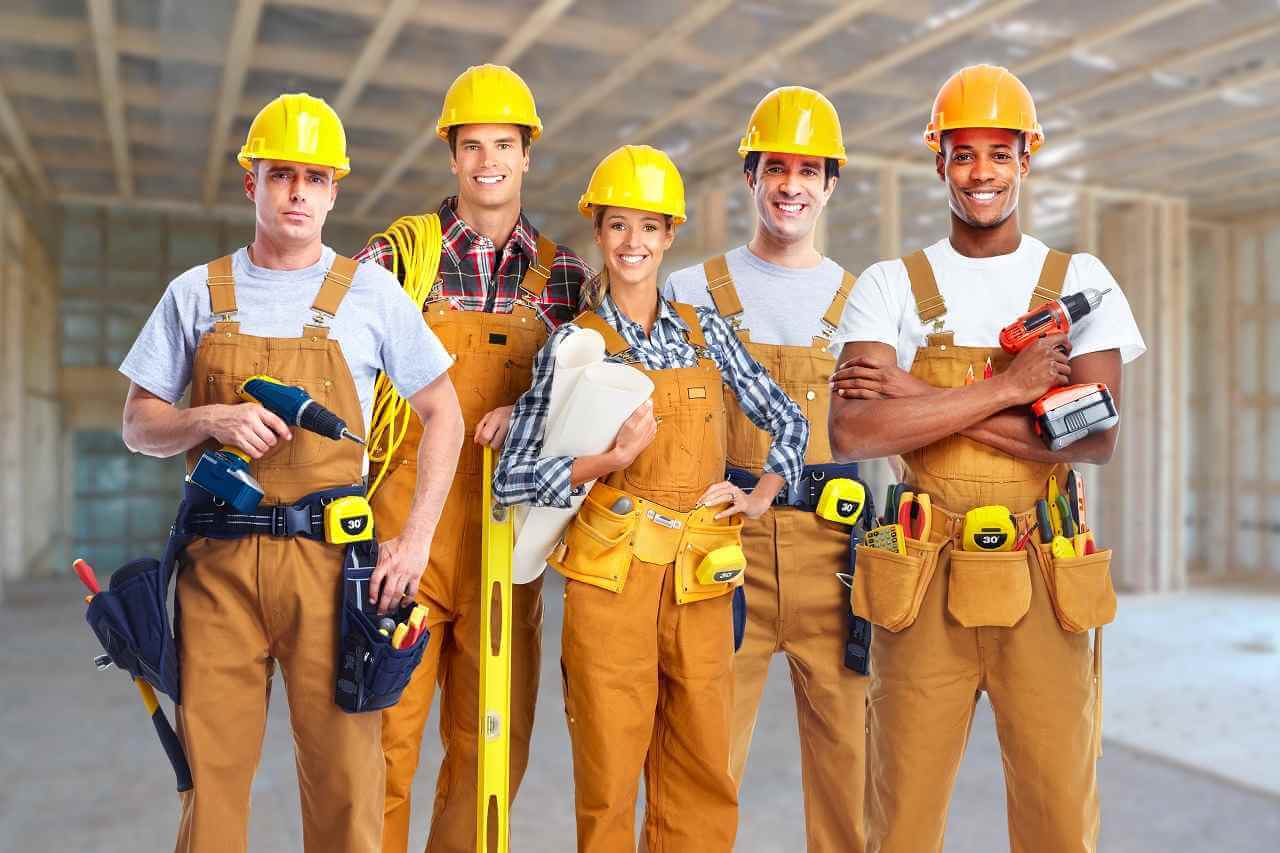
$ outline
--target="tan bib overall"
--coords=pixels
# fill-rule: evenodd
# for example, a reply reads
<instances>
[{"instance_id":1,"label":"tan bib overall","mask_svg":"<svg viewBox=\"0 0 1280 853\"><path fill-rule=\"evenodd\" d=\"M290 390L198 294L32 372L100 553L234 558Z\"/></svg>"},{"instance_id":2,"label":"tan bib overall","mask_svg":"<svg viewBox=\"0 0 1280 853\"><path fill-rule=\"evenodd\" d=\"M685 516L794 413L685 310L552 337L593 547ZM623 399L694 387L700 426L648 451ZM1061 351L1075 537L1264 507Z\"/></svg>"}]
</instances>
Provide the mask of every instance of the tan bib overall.
<instances>
[{"instance_id":1,"label":"tan bib overall","mask_svg":"<svg viewBox=\"0 0 1280 853\"><path fill-rule=\"evenodd\" d=\"M644 772L647 796L644 844L649 853L726 853L732 849L737 825L737 795L729 769L732 686L732 583L699 584L693 573L711 549L740 543L740 520L713 520L718 508L694 508L703 491L724 476L725 412L721 374L707 353L698 319L690 306L672 303L690 329L689 340L701 352L695 367L645 371L655 384L654 413L659 422L656 440L628 467L595 484L549 563L566 577L562 653L565 701L573 752L578 849L584 853L613 853L635 849L635 805L640 774ZM629 349L624 339L593 312L574 321L602 333L610 356ZM626 512L618 500L631 502Z\"/></svg>"},{"instance_id":2,"label":"tan bib overall","mask_svg":"<svg viewBox=\"0 0 1280 853\"><path fill-rule=\"evenodd\" d=\"M428 853L473 853L475 845L478 705L479 701L481 482L482 448L473 441L476 425L492 409L513 404L530 385L533 360L548 334L533 305L547 284L557 244L540 235L537 262L530 265L521 282L520 293L510 314L455 310L444 299L426 301L422 316L455 361L449 373L459 399L465 423L464 442L455 478L438 523L427 569L421 579L417 600L429 607L430 639L422 661L398 703L384 712L382 740L387 766L383 851L405 853L408 843L412 785L437 680L441 689L440 732L444 747L427 847ZM511 747L511 799L515 797L526 767L540 670L542 608L541 579L514 587L512 616ZM407 518L416 482L417 451L422 432L421 420L411 414L408 433L391 461L389 473L371 500L380 539L398 535Z\"/></svg>"},{"instance_id":3,"label":"tan bib overall","mask_svg":"<svg viewBox=\"0 0 1280 853\"><path fill-rule=\"evenodd\" d=\"M186 549L177 583L183 704L178 709L178 726L192 771L194 788L183 794L177 850L228 853L246 850L251 783L260 757L274 662L281 664L288 698L302 801L303 846L306 851L375 851L380 840L384 767L379 746L379 714L346 714L333 702L342 547L306 539L251 535L232 540L195 539ZM240 333L230 257L209 264L208 279L212 309L218 320L199 342L192 371L191 406L241 403L235 390L242 381L259 372L303 388L349 424L363 424L363 414L347 362L326 328L350 286L356 262L338 256L313 302L314 322L298 338L265 338ZM363 452L354 442L335 442L295 427L292 441L283 441L249 467L265 491L264 506L292 503L313 491L361 483ZM187 453L189 470L204 449L217 447L212 441Z\"/></svg>"},{"instance_id":4,"label":"tan bib overall","mask_svg":"<svg viewBox=\"0 0 1280 853\"><path fill-rule=\"evenodd\" d=\"M863 811L866 678L843 666L848 607L846 590L834 573L848 571L849 529L825 520L808 510L776 506L758 518L744 521L743 540L749 563L746 577L747 623L743 641L734 659L734 716L732 770L736 783L741 785L771 658L780 651L786 654L792 675L801 747L807 850L813 853L861 853L863 846ZM723 255L704 263L709 292L718 312L733 324L747 349L803 411L811 427L805 462L810 465L832 463L827 427L830 396L828 381L837 364L828 346L855 279L846 272L822 321L826 334L815 337L810 347L751 343L748 330L738 324L743 308ZM759 475L767 459L769 439L731 399L728 406L728 464Z\"/></svg>"},{"instance_id":5,"label":"tan bib overall","mask_svg":"<svg viewBox=\"0 0 1280 853\"><path fill-rule=\"evenodd\" d=\"M961 551L963 513L980 505L1003 504L1015 513L1019 534L1034 524L1034 502L1045 495L1046 479L1054 472L1062 483L1067 467L1017 458L958 435L905 454L906 480L932 496L934 511L931 542L909 541L907 557L859 548L854 610L876 624L869 702L867 849L879 853L936 853L941 850L949 798L969 733L978 693L986 691L994 711L1004 766L1011 851L1015 853L1083 853L1097 849L1098 813L1096 777L1099 725L1098 663L1083 629L1101 624L1071 625L1056 589L1065 579L1092 574L1093 597L1105 596L1110 551L1070 561L1054 561L1042 547L997 554ZM956 347L949 332L931 334L914 359L912 374L940 388L960 387L970 367L980 376L989 357L997 374L1012 360L999 348ZM920 317L926 324L941 317L946 309L923 251L905 259ZM1070 256L1051 251L1031 300L1032 307L1059 296Z\"/></svg>"}]
</instances>

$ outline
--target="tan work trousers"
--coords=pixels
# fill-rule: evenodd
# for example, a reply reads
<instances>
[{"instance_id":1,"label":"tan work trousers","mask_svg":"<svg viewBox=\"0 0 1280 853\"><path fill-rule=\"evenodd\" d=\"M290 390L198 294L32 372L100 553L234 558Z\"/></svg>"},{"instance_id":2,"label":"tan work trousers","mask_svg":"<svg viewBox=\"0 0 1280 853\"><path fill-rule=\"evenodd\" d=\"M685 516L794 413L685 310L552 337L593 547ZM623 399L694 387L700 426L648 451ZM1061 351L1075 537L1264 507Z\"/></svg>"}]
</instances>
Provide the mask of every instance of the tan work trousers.
<instances>
[{"instance_id":1,"label":"tan work trousers","mask_svg":"<svg viewBox=\"0 0 1280 853\"><path fill-rule=\"evenodd\" d=\"M383 852L404 853L408 846L412 782L418 766L423 734L437 683L441 690L440 734L444 747L426 850L430 853L474 853L476 832L480 622L481 483L479 477L458 475L446 501L416 600L429 608L428 624L431 634L421 662L397 705L383 711L382 744L387 770ZM541 580L512 587L512 642L510 798L514 799L526 769L540 672L542 606ZM383 486L394 488L399 481L390 479Z\"/></svg>"},{"instance_id":2,"label":"tan work trousers","mask_svg":"<svg viewBox=\"0 0 1280 853\"><path fill-rule=\"evenodd\" d=\"M367 853L378 848L381 833L384 766L379 745L380 714L345 714L334 702L341 547L300 538L280 539L255 535L233 540L196 539L187 549L177 582L182 696L176 719L192 773L193 789L183 794L177 852L238 853L247 849L250 790L264 738L273 661L282 667L294 741L302 810L303 848L309 853Z\"/></svg>"},{"instance_id":3,"label":"tan work trousers","mask_svg":"<svg viewBox=\"0 0 1280 853\"><path fill-rule=\"evenodd\" d=\"M868 679L843 666L849 614L848 590L834 574L848 571L849 532L807 511L777 507L758 518L745 520L742 543L747 556L746 586L747 622L743 642L734 659L734 711L732 771L737 786L741 786L769 665L775 653L785 653L790 669L799 729L808 853L861 853L864 845L863 814L865 739L865 702Z\"/></svg>"},{"instance_id":4,"label":"tan work trousers","mask_svg":"<svg viewBox=\"0 0 1280 853\"><path fill-rule=\"evenodd\" d=\"M867 809L868 849L871 853L935 853L942 850L948 800L968 737L979 692L985 690L993 708L1004 764L1011 853L1090 853L1095 850L1099 821L1096 775L1096 671L1087 633L1064 632L1057 621L1038 563L1039 550L1028 550L1031 599L1027 613L1012 628L964 628L946 610L952 551L943 552L915 622L898 633L875 629L868 711L869 737Z\"/></svg>"},{"instance_id":5,"label":"tan work trousers","mask_svg":"<svg viewBox=\"0 0 1280 853\"><path fill-rule=\"evenodd\" d=\"M737 794L729 769L732 692L732 624L731 595L679 605L675 602L674 565L656 565L633 559L623 591L616 593L571 579L565 580L562 661L566 711L573 751L578 847L580 853L618 853L635 849L635 805L642 770L645 778L647 805L642 848L650 853L727 853L733 849L737 820Z\"/></svg>"}]
</instances>

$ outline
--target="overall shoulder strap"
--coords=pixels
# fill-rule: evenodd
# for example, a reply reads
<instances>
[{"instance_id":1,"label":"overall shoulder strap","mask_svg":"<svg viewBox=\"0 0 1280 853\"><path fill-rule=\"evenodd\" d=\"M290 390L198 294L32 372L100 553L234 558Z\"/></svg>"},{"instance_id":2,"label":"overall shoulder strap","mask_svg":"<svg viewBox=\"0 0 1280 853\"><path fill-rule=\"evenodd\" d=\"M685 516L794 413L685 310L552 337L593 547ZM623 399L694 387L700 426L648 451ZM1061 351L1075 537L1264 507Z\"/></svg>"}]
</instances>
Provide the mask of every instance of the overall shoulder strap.
<instances>
[{"instance_id":1,"label":"overall shoulder strap","mask_svg":"<svg viewBox=\"0 0 1280 853\"><path fill-rule=\"evenodd\" d=\"M1058 299L1061 295L1069 265L1071 256L1066 253L1050 249L1043 265L1038 282L1033 291L1028 310L1034 309L1041 305Z\"/></svg>"},{"instance_id":2,"label":"overall shoulder strap","mask_svg":"<svg viewBox=\"0 0 1280 853\"><path fill-rule=\"evenodd\" d=\"M539 299L550 279L552 266L557 252L557 245L555 241L540 233L537 238L536 256L525 272L520 283L520 288L526 291L534 300Z\"/></svg>"},{"instance_id":3,"label":"overall shoulder strap","mask_svg":"<svg viewBox=\"0 0 1280 853\"><path fill-rule=\"evenodd\" d=\"M707 289L717 312L728 322L730 326L743 340L747 339L748 331L743 327L742 316L744 309L732 277L728 269L726 256L722 254L704 262L703 268L707 283Z\"/></svg>"},{"instance_id":4,"label":"overall shoulder strap","mask_svg":"<svg viewBox=\"0 0 1280 853\"><path fill-rule=\"evenodd\" d=\"M855 277L847 271L843 271L841 282L829 306L822 319L823 330L827 337L833 334L839 323L849 296L856 283Z\"/></svg>"},{"instance_id":5,"label":"overall shoulder strap","mask_svg":"<svg viewBox=\"0 0 1280 853\"><path fill-rule=\"evenodd\" d=\"M326 329L337 313L341 303L349 291L358 263L353 259L345 256L337 255L326 275L311 307L312 320L307 329Z\"/></svg>"},{"instance_id":6,"label":"overall shoulder strap","mask_svg":"<svg viewBox=\"0 0 1280 853\"><path fill-rule=\"evenodd\" d=\"M594 330L604 338L606 355L615 356L627 351L630 347L620 333L611 326L593 310L588 310L577 316L572 322L580 327Z\"/></svg>"},{"instance_id":7,"label":"overall shoulder strap","mask_svg":"<svg viewBox=\"0 0 1280 853\"><path fill-rule=\"evenodd\" d=\"M924 250L919 250L902 258L906 267L919 318L926 325L946 314L947 310L944 300L939 291L933 271Z\"/></svg>"},{"instance_id":8,"label":"overall shoulder strap","mask_svg":"<svg viewBox=\"0 0 1280 853\"><path fill-rule=\"evenodd\" d=\"M689 341L694 347L706 349L706 340L694 307L690 304L673 301L669 303L689 328Z\"/></svg>"},{"instance_id":9,"label":"overall shoulder strap","mask_svg":"<svg viewBox=\"0 0 1280 853\"><path fill-rule=\"evenodd\" d=\"M210 262L207 266L207 282L210 298L211 310L216 322L230 322L237 311L237 306L231 254Z\"/></svg>"}]
</instances>

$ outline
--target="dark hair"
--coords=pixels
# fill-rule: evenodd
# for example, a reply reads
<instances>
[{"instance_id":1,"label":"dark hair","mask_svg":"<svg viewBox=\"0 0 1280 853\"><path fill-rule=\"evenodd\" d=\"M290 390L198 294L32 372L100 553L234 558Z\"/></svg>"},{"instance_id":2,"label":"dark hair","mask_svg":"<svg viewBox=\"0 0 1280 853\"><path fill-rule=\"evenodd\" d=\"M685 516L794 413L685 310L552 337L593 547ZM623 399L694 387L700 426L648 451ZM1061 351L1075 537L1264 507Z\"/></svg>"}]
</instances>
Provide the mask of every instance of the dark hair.
<instances>
[{"instance_id":1,"label":"dark hair","mask_svg":"<svg viewBox=\"0 0 1280 853\"><path fill-rule=\"evenodd\" d=\"M760 163L762 152L758 151L747 152L744 162L744 172L755 177ZM834 158L824 158L824 186L829 183L831 179L839 176L839 161Z\"/></svg>"},{"instance_id":2,"label":"dark hair","mask_svg":"<svg viewBox=\"0 0 1280 853\"><path fill-rule=\"evenodd\" d=\"M527 151L532 141L532 131L530 127L523 125L517 125L520 135L522 151ZM461 125L454 125L447 128L447 139L452 156L456 156L456 148L458 132Z\"/></svg>"}]
</instances>

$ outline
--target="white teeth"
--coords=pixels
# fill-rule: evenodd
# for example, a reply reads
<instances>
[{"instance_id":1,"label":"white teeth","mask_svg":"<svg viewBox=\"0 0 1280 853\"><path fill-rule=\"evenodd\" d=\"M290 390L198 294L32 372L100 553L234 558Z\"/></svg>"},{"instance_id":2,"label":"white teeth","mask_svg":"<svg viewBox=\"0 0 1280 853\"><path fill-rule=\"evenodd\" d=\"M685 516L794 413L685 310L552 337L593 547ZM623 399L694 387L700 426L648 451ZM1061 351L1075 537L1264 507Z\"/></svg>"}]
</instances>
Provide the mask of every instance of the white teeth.
<instances>
[{"instance_id":1,"label":"white teeth","mask_svg":"<svg viewBox=\"0 0 1280 853\"><path fill-rule=\"evenodd\" d=\"M482 184L490 185L498 183L504 180L504 176L479 176L475 179Z\"/></svg>"},{"instance_id":2,"label":"white teeth","mask_svg":"<svg viewBox=\"0 0 1280 853\"><path fill-rule=\"evenodd\" d=\"M777 206L785 212L794 213L798 213L803 209L803 205L801 204L778 203Z\"/></svg>"},{"instance_id":3,"label":"white teeth","mask_svg":"<svg viewBox=\"0 0 1280 853\"><path fill-rule=\"evenodd\" d=\"M644 261L645 256L641 255L620 255L620 260L628 264L638 264Z\"/></svg>"},{"instance_id":4,"label":"white teeth","mask_svg":"<svg viewBox=\"0 0 1280 853\"><path fill-rule=\"evenodd\" d=\"M997 194L993 191L987 192L977 192L971 193L971 196L977 200L984 201L993 199Z\"/></svg>"}]
</instances>

